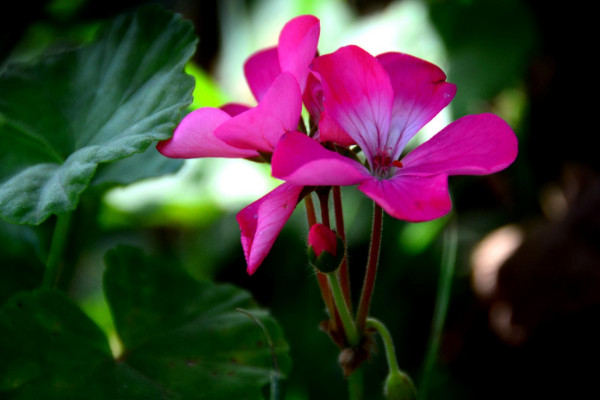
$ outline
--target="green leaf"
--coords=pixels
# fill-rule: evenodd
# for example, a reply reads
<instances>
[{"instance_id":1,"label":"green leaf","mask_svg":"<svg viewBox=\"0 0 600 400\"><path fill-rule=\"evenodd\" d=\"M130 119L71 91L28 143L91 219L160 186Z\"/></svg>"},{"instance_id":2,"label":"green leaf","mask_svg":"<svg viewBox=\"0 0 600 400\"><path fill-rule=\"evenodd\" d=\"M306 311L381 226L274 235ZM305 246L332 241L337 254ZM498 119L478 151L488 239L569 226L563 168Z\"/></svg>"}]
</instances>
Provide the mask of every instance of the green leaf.
<instances>
[{"instance_id":1,"label":"green leaf","mask_svg":"<svg viewBox=\"0 0 600 400\"><path fill-rule=\"evenodd\" d=\"M156 177L175 172L180 169L183 164L183 160L179 159L173 159L163 156L156 150L155 146L151 145L142 153L133 154L132 156L112 163L102 164L99 168L92 181L91 185L100 185L105 183L126 185L144 179Z\"/></svg>"},{"instance_id":2,"label":"green leaf","mask_svg":"<svg viewBox=\"0 0 600 400\"><path fill-rule=\"evenodd\" d=\"M248 293L232 286L196 281L171 262L144 255L139 249L121 247L106 254L105 293L123 349L114 359L104 332L61 292L47 289L17 293L0 308L0 399L129 399L133 400L198 399L263 399L261 388L269 383L275 373L271 351L274 350L280 372L286 373L290 366L286 344L279 326L265 311L258 308ZM249 310L269 332L271 348L263 330L248 316L235 309Z\"/></svg>"},{"instance_id":3,"label":"green leaf","mask_svg":"<svg viewBox=\"0 0 600 400\"><path fill-rule=\"evenodd\" d=\"M122 359L128 367L126 376L140 389L144 380L150 380L167 398L222 399L262 399L261 387L269 383L273 371L271 354L263 332L248 316L238 312L236 308L250 310L265 326L271 337L281 370L285 373L289 368L287 345L277 324L265 311L259 310L248 293L232 286L195 281L180 268L167 261L145 256L139 249L120 247L106 255L107 269L104 280L105 293L113 314L115 325L124 347Z\"/></svg>"},{"instance_id":4,"label":"green leaf","mask_svg":"<svg viewBox=\"0 0 600 400\"><path fill-rule=\"evenodd\" d=\"M0 266L0 305L14 294L22 290L31 290L41 285L44 269L43 261L47 256L45 245L46 243L45 237L48 231L44 225L39 226L17 225L0 220L0 254L2 254L2 262Z\"/></svg>"},{"instance_id":5,"label":"green leaf","mask_svg":"<svg viewBox=\"0 0 600 400\"><path fill-rule=\"evenodd\" d=\"M15 223L39 224L51 215L68 212L76 207L81 193L87 188L99 164L119 160L144 151L152 141L168 139L192 99L193 79L184 73L184 67L194 51L196 40L192 24L171 13L149 5L134 13L118 17L104 29L96 42L74 51L46 57L36 65L15 67L5 70L0 77L0 146L7 150L0 159L0 217Z\"/></svg>"},{"instance_id":6,"label":"green leaf","mask_svg":"<svg viewBox=\"0 0 600 400\"><path fill-rule=\"evenodd\" d=\"M103 399L114 398L116 392L114 371L115 366L107 340L102 331L64 295L57 291L43 289L31 292L22 292L12 297L0 308L0 398L5 399Z\"/></svg>"}]
</instances>

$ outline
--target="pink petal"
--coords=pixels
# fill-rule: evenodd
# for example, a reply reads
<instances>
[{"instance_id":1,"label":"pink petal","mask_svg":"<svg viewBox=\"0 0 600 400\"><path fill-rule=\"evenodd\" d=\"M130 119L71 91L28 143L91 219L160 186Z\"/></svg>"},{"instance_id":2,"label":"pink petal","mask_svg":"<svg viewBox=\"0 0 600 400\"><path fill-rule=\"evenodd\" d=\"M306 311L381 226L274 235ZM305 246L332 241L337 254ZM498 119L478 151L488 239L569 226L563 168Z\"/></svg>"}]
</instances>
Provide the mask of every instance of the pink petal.
<instances>
[{"instance_id":1,"label":"pink petal","mask_svg":"<svg viewBox=\"0 0 600 400\"><path fill-rule=\"evenodd\" d=\"M303 102L307 109L312 119L318 123L319 129L319 134L318 139L322 142L332 142L344 147L356 144L354 140L330 117L323 111L323 90L320 81L311 73L308 77L306 88L303 94Z\"/></svg>"},{"instance_id":2,"label":"pink petal","mask_svg":"<svg viewBox=\"0 0 600 400\"><path fill-rule=\"evenodd\" d=\"M345 46L333 53L316 58L313 62L313 69L320 77L324 93L324 109L362 149L371 164L375 155L387 147L389 126L394 95L388 74L375 58L357 46Z\"/></svg>"},{"instance_id":3,"label":"pink petal","mask_svg":"<svg viewBox=\"0 0 600 400\"><path fill-rule=\"evenodd\" d=\"M279 62L278 51L276 47L271 47L257 52L248 58L244 66L244 70L247 82L251 91L258 102L260 102L281 71Z\"/></svg>"},{"instance_id":4,"label":"pink petal","mask_svg":"<svg viewBox=\"0 0 600 400\"><path fill-rule=\"evenodd\" d=\"M214 136L213 132L221 125L231 119L227 113L219 109L206 107L195 110L188 114L180 123L175 130L172 138L158 143L157 148L160 153L168 157L175 158L223 157L228 158L239 158L254 157L258 155L257 151L237 148L231 146Z\"/></svg>"},{"instance_id":5,"label":"pink petal","mask_svg":"<svg viewBox=\"0 0 600 400\"><path fill-rule=\"evenodd\" d=\"M323 112L319 123L319 140L322 142L332 142L344 147L347 147L356 144L355 142L327 113Z\"/></svg>"},{"instance_id":6,"label":"pink petal","mask_svg":"<svg viewBox=\"0 0 600 400\"><path fill-rule=\"evenodd\" d=\"M296 130L298 125L302 106L301 93L295 78L290 73L282 73L275 81L262 100L256 107L235 116L220 126L215 132L215 136L234 147L271 153L279 139L286 132Z\"/></svg>"},{"instance_id":7,"label":"pink petal","mask_svg":"<svg viewBox=\"0 0 600 400\"><path fill-rule=\"evenodd\" d=\"M229 115L233 117L237 115L250 109L251 109L251 107L244 104L234 103L228 103L223 105L219 108L224 111Z\"/></svg>"},{"instance_id":8,"label":"pink petal","mask_svg":"<svg viewBox=\"0 0 600 400\"><path fill-rule=\"evenodd\" d=\"M451 210L451 200L448 193L447 176L442 174L433 176L409 176L398 174L387 180L380 180L373 178L361 184L358 188L383 208L390 216L402 220L414 222L426 221L441 217Z\"/></svg>"},{"instance_id":9,"label":"pink petal","mask_svg":"<svg viewBox=\"0 0 600 400\"><path fill-rule=\"evenodd\" d=\"M368 170L358 162L332 151L326 149L318 142L299 132L290 132L283 136L279 142L272 157L272 172L273 176L298 185L308 186L349 185L360 183L370 178Z\"/></svg>"},{"instance_id":10,"label":"pink petal","mask_svg":"<svg viewBox=\"0 0 600 400\"><path fill-rule=\"evenodd\" d=\"M336 233L326 226L320 223L316 223L310 227L308 235L308 245L312 247L316 257L319 257L323 251L326 251L335 257L337 253L337 238Z\"/></svg>"},{"instance_id":11,"label":"pink petal","mask_svg":"<svg viewBox=\"0 0 600 400\"><path fill-rule=\"evenodd\" d=\"M318 78L311 72L308 76L305 90L303 92L303 102L309 114L313 119L315 121L319 121L321 114L323 110L323 91L322 86Z\"/></svg>"},{"instance_id":12,"label":"pink petal","mask_svg":"<svg viewBox=\"0 0 600 400\"><path fill-rule=\"evenodd\" d=\"M493 114L481 114L462 117L449 125L428 141L415 149L402 160L404 166L401 170L402 174L430 175L442 173L450 175L461 174L478 175L489 174L503 169L510 165L516 158L518 150L518 144L515 134L505 121Z\"/></svg>"},{"instance_id":13,"label":"pink petal","mask_svg":"<svg viewBox=\"0 0 600 400\"><path fill-rule=\"evenodd\" d=\"M445 82L446 76L440 68L433 64L418 58L402 53L386 53L376 57L389 75L394 92L394 101L388 146L392 148L391 157L397 159L408 142L421 128L450 103L456 92L456 85Z\"/></svg>"},{"instance_id":14,"label":"pink petal","mask_svg":"<svg viewBox=\"0 0 600 400\"><path fill-rule=\"evenodd\" d=\"M302 15L291 20L285 25L280 34L278 44L278 48L279 64L282 71L288 71L294 75L303 91L306 85L307 78L309 71L308 67L316 55L317 51L317 46L320 33L320 23L318 19L311 15Z\"/></svg>"},{"instance_id":15,"label":"pink petal","mask_svg":"<svg viewBox=\"0 0 600 400\"><path fill-rule=\"evenodd\" d=\"M283 227L291 215L298 201L299 196L303 188L302 186L297 186L287 183L283 183L272 191L239 212L236 218L241 230L241 241L247 263L247 273L253 274L267 255Z\"/></svg>"}]
</instances>

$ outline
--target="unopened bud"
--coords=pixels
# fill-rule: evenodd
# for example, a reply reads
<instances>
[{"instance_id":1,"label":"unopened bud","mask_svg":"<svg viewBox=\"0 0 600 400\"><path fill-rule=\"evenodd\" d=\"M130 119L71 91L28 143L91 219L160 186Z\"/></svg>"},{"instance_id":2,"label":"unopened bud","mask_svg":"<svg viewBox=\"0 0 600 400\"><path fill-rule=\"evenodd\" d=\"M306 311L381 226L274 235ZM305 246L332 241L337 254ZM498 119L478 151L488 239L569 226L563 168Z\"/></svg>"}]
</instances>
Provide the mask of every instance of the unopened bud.
<instances>
[{"instance_id":1,"label":"unopened bud","mask_svg":"<svg viewBox=\"0 0 600 400\"><path fill-rule=\"evenodd\" d=\"M344 257L344 245L343 241L334 231L322 224L314 224L309 231L308 240L308 257L311 264L320 271L324 273L329 273L337 270Z\"/></svg>"},{"instance_id":2,"label":"unopened bud","mask_svg":"<svg viewBox=\"0 0 600 400\"><path fill-rule=\"evenodd\" d=\"M384 395L387 400L412 400L416 399L416 390L409 376L400 371L390 371L386 379L384 386Z\"/></svg>"}]
</instances>

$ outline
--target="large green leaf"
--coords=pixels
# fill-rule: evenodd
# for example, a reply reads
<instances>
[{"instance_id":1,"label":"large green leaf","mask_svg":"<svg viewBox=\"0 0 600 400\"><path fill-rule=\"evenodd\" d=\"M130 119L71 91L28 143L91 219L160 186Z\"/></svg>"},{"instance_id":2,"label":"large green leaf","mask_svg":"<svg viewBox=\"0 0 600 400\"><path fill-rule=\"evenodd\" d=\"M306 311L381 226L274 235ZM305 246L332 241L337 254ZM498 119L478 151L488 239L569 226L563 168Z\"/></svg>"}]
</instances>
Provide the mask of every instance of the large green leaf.
<instances>
[{"instance_id":1,"label":"large green leaf","mask_svg":"<svg viewBox=\"0 0 600 400\"><path fill-rule=\"evenodd\" d=\"M103 332L72 302L60 292L49 290L19 293L7 301L0 309L0 399L137 399L141 400L168 399L263 399L261 388L267 384L274 373L273 362L264 332L253 320L235 308L244 308L260 319L268 332L282 373L290 370L286 344L278 324L263 310L258 309L248 293L232 286L196 281L171 262L147 256L137 249L122 246L106 255L107 268L104 279L105 293L124 349L114 360Z\"/></svg>"},{"instance_id":2,"label":"large green leaf","mask_svg":"<svg viewBox=\"0 0 600 400\"><path fill-rule=\"evenodd\" d=\"M268 383L273 372L272 360L263 331L247 315L235 310L239 308L250 310L266 327L272 339L279 363L284 373L288 368L287 345L277 324L263 311L259 310L249 294L232 286L195 281L171 262L146 256L134 248L122 247L108 253L106 257L107 269L104 280L105 294L111 308L116 328L124 347L122 359L130 372L126 376L141 385L144 380L150 380L168 399L262 399L261 387Z\"/></svg>"},{"instance_id":3,"label":"large green leaf","mask_svg":"<svg viewBox=\"0 0 600 400\"><path fill-rule=\"evenodd\" d=\"M35 65L8 68L0 77L0 147L4 148L0 161L0 216L11 222L38 224L52 214L60 214L74 209L100 163L115 161L145 150L151 142L168 138L192 99L193 79L184 73L184 66L194 52L196 40L192 24L171 13L154 6L140 8L136 13L118 17L103 30L96 42L74 51L46 57Z\"/></svg>"},{"instance_id":4,"label":"large green leaf","mask_svg":"<svg viewBox=\"0 0 600 400\"><path fill-rule=\"evenodd\" d=\"M22 292L9 299L0 310L0 399L110 399L116 392L114 370L114 363L107 340L102 331L65 296L61 292L42 289L32 292Z\"/></svg>"}]
</instances>

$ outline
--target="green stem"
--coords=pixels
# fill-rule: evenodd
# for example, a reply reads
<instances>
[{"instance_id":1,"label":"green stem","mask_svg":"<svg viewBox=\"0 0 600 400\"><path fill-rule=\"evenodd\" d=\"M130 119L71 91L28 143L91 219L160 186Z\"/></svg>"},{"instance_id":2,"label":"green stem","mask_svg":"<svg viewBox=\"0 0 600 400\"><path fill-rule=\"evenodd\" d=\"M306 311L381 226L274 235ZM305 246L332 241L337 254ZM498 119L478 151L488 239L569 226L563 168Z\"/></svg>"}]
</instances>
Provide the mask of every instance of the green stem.
<instances>
[{"instance_id":1,"label":"green stem","mask_svg":"<svg viewBox=\"0 0 600 400\"><path fill-rule=\"evenodd\" d=\"M363 368L361 367L356 369L353 373L348 376L348 380L349 398L351 400L364 400L364 391L363 372Z\"/></svg>"},{"instance_id":2,"label":"green stem","mask_svg":"<svg viewBox=\"0 0 600 400\"><path fill-rule=\"evenodd\" d=\"M372 234L369 252L369 257L363 286L360 299L356 320L357 329L360 334L364 332L366 324L366 320L369 312L372 294L374 287L380 252L382 231L382 226L383 212L381 207L375 203L373 217Z\"/></svg>"},{"instance_id":3,"label":"green stem","mask_svg":"<svg viewBox=\"0 0 600 400\"><path fill-rule=\"evenodd\" d=\"M66 214L58 215L46 264L43 280L43 288L53 288L58 285L60 278L62 266L62 258L67 239L68 232L72 213L68 213Z\"/></svg>"},{"instance_id":4,"label":"green stem","mask_svg":"<svg viewBox=\"0 0 600 400\"><path fill-rule=\"evenodd\" d=\"M388 364L390 372L397 373L401 373L398 365L396 356L395 349L392 338L386 326L380 321L374 318L367 318L367 327L375 329L381 337L384 344L385 351Z\"/></svg>"},{"instance_id":5,"label":"green stem","mask_svg":"<svg viewBox=\"0 0 600 400\"><path fill-rule=\"evenodd\" d=\"M347 340L351 347L357 346L359 343L359 337L351 314L348 308L339 282L336 274L333 272L327 274L336 307L343 325Z\"/></svg>"},{"instance_id":6,"label":"green stem","mask_svg":"<svg viewBox=\"0 0 600 400\"><path fill-rule=\"evenodd\" d=\"M441 269L441 273L438 280L438 290L429 342L419 386L419 399L421 400L426 398L428 388L433 368L436 362L439 350L442 332L448 308L451 290L452 278L454 274L458 239L458 232L456 220L453 218L449 226L444 233Z\"/></svg>"}]
</instances>

